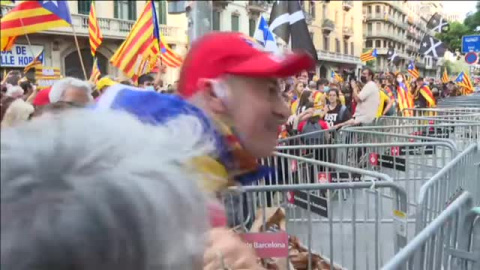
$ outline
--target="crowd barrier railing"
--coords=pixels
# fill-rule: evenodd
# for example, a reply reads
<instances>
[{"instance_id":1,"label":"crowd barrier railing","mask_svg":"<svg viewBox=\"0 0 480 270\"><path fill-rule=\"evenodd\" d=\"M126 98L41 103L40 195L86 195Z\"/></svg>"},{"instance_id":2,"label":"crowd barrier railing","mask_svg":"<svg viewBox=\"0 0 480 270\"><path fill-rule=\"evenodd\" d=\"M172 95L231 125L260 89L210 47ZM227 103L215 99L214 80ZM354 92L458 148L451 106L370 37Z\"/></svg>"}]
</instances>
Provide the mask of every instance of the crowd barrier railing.
<instances>
[{"instance_id":1,"label":"crowd barrier railing","mask_svg":"<svg viewBox=\"0 0 480 270\"><path fill-rule=\"evenodd\" d=\"M306 245L308 252L308 267L301 269L313 269L313 254L319 254L331 263L332 269L378 269L407 243L408 233L414 229L412 224L407 224L407 202L406 191L398 185L387 175L375 172L280 153L276 154L281 157L297 161L300 171L308 164L316 166L328 167L338 173L348 174L351 178L355 173L371 181L318 184L306 184L298 183L292 184L248 186L241 189L242 195L223 194L223 199L229 218L231 227L241 226L246 232L253 221L261 222L264 231L268 231L272 223L262 216L257 213L265 212L265 208L280 208L285 209L286 219L286 233L297 238ZM393 199L385 198L384 193L390 193ZM293 179L288 183L295 183Z\"/></svg>"},{"instance_id":2,"label":"crowd barrier railing","mask_svg":"<svg viewBox=\"0 0 480 270\"><path fill-rule=\"evenodd\" d=\"M477 252L478 244L473 241L479 238L478 217L479 215L475 208L472 213L472 196L467 192L463 192L455 199L431 223L420 232L381 269L388 270L404 269L415 270L435 270L439 269L450 270L469 270L478 269L480 258Z\"/></svg>"}]
</instances>

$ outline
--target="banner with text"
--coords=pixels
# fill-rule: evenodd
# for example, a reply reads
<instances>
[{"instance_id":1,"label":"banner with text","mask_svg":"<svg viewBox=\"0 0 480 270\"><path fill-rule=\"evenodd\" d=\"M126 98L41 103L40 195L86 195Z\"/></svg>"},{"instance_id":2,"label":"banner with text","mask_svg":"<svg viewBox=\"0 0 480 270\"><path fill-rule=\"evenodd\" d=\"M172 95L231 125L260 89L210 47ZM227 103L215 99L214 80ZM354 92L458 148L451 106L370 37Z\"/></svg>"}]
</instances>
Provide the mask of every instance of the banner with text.
<instances>
[{"instance_id":1,"label":"banner with text","mask_svg":"<svg viewBox=\"0 0 480 270\"><path fill-rule=\"evenodd\" d=\"M44 46L31 45L31 50L28 45L17 44L13 46L11 51L1 52L1 67L24 67L33 61L34 57L38 54L43 50ZM33 50L33 55L31 54Z\"/></svg>"}]
</instances>

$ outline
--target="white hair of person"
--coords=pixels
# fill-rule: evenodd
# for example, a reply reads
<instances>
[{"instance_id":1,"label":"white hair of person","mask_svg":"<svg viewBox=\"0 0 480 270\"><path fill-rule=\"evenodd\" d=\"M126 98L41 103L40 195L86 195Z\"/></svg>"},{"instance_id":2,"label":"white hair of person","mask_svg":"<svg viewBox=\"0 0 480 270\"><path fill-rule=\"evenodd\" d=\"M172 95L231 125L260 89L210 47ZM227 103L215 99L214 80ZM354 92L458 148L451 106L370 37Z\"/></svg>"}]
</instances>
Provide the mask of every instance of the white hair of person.
<instances>
[{"instance_id":1,"label":"white hair of person","mask_svg":"<svg viewBox=\"0 0 480 270\"><path fill-rule=\"evenodd\" d=\"M49 99L51 103L55 103L56 102L61 101L62 98L65 92L68 88L75 88L83 90L88 96L90 100L93 100L92 93L92 89L91 85L87 82L76 78L70 77L66 77L68 78L61 79L54 83L49 94Z\"/></svg>"},{"instance_id":2,"label":"white hair of person","mask_svg":"<svg viewBox=\"0 0 480 270\"><path fill-rule=\"evenodd\" d=\"M7 86L7 90L5 94L7 96L15 98L19 98L23 96L24 92L24 90L19 86L18 85L16 86L8 84Z\"/></svg>"},{"instance_id":3,"label":"white hair of person","mask_svg":"<svg viewBox=\"0 0 480 270\"><path fill-rule=\"evenodd\" d=\"M15 126L24 122L28 120L34 111L34 107L29 103L19 98L18 98L12 102L5 112L4 116L1 122L1 128L11 127Z\"/></svg>"},{"instance_id":4,"label":"white hair of person","mask_svg":"<svg viewBox=\"0 0 480 270\"><path fill-rule=\"evenodd\" d=\"M76 264L76 269L88 270L99 269L114 270L201 269L203 257L204 239L208 226L205 197L194 180L200 177L188 166L189 160L214 150L213 139L202 132L202 124L193 116L180 116L160 126L146 125L127 113L118 111L91 111L87 109L74 109L63 114L40 117L24 125L2 131L1 152L1 252L2 268L19 270L34 269L60 270ZM90 131L85 137L85 129Z\"/></svg>"}]
</instances>

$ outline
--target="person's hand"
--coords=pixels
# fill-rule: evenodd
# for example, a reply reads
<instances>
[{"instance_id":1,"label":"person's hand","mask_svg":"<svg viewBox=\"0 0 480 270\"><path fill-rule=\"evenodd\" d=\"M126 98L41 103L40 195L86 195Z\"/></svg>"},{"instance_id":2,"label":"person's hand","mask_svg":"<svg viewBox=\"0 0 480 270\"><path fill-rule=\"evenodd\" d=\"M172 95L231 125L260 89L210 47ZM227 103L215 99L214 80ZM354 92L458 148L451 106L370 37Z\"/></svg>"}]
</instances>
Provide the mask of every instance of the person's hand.
<instances>
[{"instance_id":1,"label":"person's hand","mask_svg":"<svg viewBox=\"0 0 480 270\"><path fill-rule=\"evenodd\" d=\"M207 241L207 247L204 254L204 270L236 269L242 269L265 270L257 262L257 258L254 250L241 240L240 237L230 230L225 228L214 228L209 231L209 235Z\"/></svg>"},{"instance_id":2,"label":"person's hand","mask_svg":"<svg viewBox=\"0 0 480 270\"><path fill-rule=\"evenodd\" d=\"M167 66L163 64L163 61L159 61L158 64L159 72L163 74L165 74L167 70Z\"/></svg>"},{"instance_id":3,"label":"person's hand","mask_svg":"<svg viewBox=\"0 0 480 270\"><path fill-rule=\"evenodd\" d=\"M292 125L293 125L294 121L296 117L296 115L290 115L287 121L287 124Z\"/></svg>"},{"instance_id":4,"label":"person's hand","mask_svg":"<svg viewBox=\"0 0 480 270\"><path fill-rule=\"evenodd\" d=\"M357 85L355 80L351 80L350 84L353 90L354 88L354 90L357 89Z\"/></svg>"}]
</instances>

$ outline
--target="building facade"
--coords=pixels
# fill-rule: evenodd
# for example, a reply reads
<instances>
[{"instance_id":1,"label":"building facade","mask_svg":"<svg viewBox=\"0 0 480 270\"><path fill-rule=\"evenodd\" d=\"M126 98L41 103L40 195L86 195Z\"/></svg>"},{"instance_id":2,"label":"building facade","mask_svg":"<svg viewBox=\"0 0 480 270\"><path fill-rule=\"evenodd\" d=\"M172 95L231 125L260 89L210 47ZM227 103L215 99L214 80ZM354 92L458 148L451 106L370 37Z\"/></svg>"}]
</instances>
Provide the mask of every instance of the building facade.
<instances>
[{"instance_id":1,"label":"building facade","mask_svg":"<svg viewBox=\"0 0 480 270\"><path fill-rule=\"evenodd\" d=\"M58 28L28 35L35 54L44 49L44 66L60 68L63 76L72 76L80 78L84 78L73 33L75 30L83 61L89 77L93 63L93 59L90 52L88 33L88 17L91 1L68 1L74 29L70 28ZM127 36L136 20L140 15L147 1L95 1L97 17L104 39L97 52L98 61L102 74L107 74L113 77L123 78L123 74L107 62ZM155 1L157 15L161 31L167 43L180 55L184 55L187 49L187 19L185 14L168 15L168 1ZM33 58L26 36L20 36L17 40L14 50L24 50L27 57ZM7 70L14 69L22 70L27 63L16 61L13 63L2 63L2 68ZM180 70L173 68L167 68L166 81L172 83ZM14 5L1 5L2 14L5 14L12 9Z\"/></svg>"},{"instance_id":2,"label":"building facade","mask_svg":"<svg viewBox=\"0 0 480 270\"><path fill-rule=\"evenodd\" d=\"M310 34L316 48L319 61L316 68L316 73L322 78L331 79L331 72L334 71L341 75L345 69L358 72L362 65L359 58L363 46L362 33L362 3L359 1L303 1L303 7L305 12Z\"/></svg>"},{"instance_id":3,"label":"building facade","mask_svg":"<svg viewBox=\"0 0 480 270\"><path fill-rule=\"evenodd\" d=\"M415 61L416 66L422 76L427 77L435 77L437 75L441 61L428 56L424 57L418 53L423 36L427 33L432 34L426 27L428 20L425 15L422 15L425 10L425 6L419 1L363 1L363 24L364 50L376 48L378 53L377 59L373 61L373 69L378 72L395 71L406 71L408 65L411 61ZM396 53L401 59L398 65L394 66L390 61L387 54L389 48L394 48Z\"/></svg>"}]
</instances>

